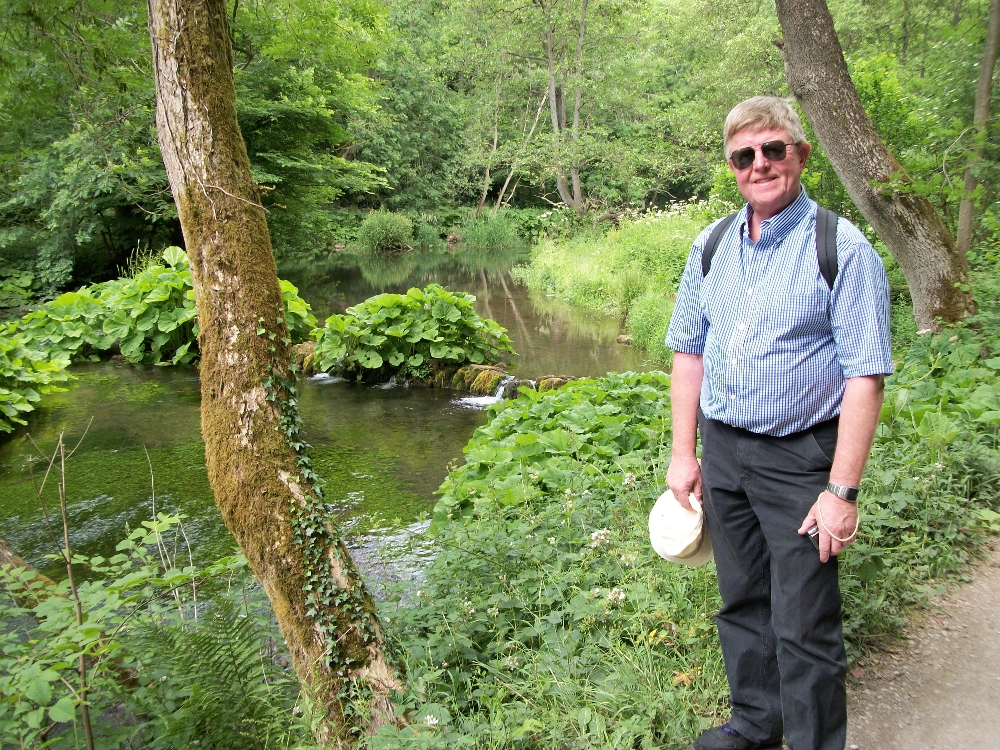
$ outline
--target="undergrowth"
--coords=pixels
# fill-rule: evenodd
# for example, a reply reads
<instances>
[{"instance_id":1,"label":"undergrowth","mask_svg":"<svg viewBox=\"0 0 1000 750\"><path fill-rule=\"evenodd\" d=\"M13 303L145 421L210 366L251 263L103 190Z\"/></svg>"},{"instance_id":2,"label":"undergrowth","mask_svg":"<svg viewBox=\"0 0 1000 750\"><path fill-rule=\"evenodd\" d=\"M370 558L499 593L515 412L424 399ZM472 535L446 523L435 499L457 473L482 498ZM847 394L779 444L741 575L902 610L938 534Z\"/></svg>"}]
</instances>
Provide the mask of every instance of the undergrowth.
<instances>
[{"instance_id":1,"label":"undergrowth","mask_svg":"<svg viewBox=\"0 0 1000 750\"><path fill-rule=\"evenodd\" d=\"M578 748L680 747L701 729L725 717L727 687L712 616L719 606L713 564L693 570L660 560L650 548L646 527L649 509L661 491L669 454L668 377L649 373L574 382L549 395L527 394L492 409L490 423L478 429L466 449L466 462L445 480L433 524L440 551L416 596L402 592L384 608L408 657L409 690L401 701L416 720L404 730L385 730L370 743L372 747ZM1000 341L989 333L989 312L968 324L916 342L887 386L886 401L862 489L860 538L840 556L846 634L852 659L902 633L908 613L965 575L991 534L1000 530L1000 456L998 452Z\"/></svg>"},{"instance_id":2,"label":"undergrowth","mask_svg":"<svg viewBox=\"0 0 1000 750\"><path fill-rule=\"evenodd\" d=\"M595 230L585 231L560 239L543 238L533 249L530 264L514 269L515 276L530 288L570 303L619 317L636 345L643 347L658 361L669 362L672 354L663 344L673 306L673 298L680 280L692 242L721 209L714 203L676 205L664 211L622 218L619 227L604 234Z\"/></svg>"}]
</instances>

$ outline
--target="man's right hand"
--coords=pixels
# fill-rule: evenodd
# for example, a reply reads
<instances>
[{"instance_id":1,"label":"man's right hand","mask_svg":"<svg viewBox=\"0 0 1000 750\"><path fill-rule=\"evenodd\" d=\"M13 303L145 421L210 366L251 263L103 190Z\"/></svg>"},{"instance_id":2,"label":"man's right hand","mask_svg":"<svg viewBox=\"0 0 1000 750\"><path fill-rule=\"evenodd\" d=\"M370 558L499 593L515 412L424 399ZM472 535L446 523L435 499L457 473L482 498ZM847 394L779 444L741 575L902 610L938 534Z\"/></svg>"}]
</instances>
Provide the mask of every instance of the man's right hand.
<instances>
[{"instance_id":1,"label":"man's right hand","mask_svg":"<svg viewBox=\"0 0 1000 750\"><path fill-rule=\"evenodd\" d=\"M692 509L689 500L689 495L693 494L700 502L702 498L702 482L700 464L695 456L682 456L672 455L666 478L668 486L676 499L684 508Z\"/></svg>"}]
</instances>

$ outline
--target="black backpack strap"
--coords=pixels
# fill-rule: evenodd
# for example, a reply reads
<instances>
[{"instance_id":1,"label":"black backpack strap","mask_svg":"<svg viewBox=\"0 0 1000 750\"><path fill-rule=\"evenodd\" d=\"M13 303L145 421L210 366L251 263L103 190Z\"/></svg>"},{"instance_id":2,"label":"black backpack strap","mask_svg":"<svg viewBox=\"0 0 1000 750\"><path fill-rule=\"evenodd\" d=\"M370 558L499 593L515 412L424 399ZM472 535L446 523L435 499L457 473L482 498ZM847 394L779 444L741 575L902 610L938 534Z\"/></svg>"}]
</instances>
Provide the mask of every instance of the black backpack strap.
<instances>
[{"instance_id":1,"label":"black backpack strap","mask_svg":"<svg viewBox=\"0 0 1000 750\"><path fill-rule=\"evenodd\" d=\"M736 218L739 211L728 216L718 223L709 236L702 254L702 264L703 278L708 274L710 269L712 260L718 244L722 236L730 226Z\"/></svg>"},{"instance_id":2,"label":"black backpack strap","mask_svg":"<svg viewBox=\"0 0 1000 750\"><path fill-rule=\"evenodd\" d=\"M838 215L834 212L821 207L817 207L816 224L816 244L817 258L820 271L828 286L832 290L838 271L837 242L837 231Z\"/></svg>"}]
</instances>

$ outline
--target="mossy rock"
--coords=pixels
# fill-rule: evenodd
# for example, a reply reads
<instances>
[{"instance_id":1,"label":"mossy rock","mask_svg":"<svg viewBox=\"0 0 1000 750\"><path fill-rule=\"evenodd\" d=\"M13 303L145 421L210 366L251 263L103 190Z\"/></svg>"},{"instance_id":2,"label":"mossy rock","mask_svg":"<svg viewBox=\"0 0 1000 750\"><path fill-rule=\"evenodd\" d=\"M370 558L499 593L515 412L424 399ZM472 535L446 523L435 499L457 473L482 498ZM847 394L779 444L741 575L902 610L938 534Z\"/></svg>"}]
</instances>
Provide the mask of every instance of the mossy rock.
<instances>
[{"instance_id":1,"label":"mossy rock","mask_svg":"<svg viewBox=\"0 0 1000 750\"><path fill-rule=\"evenodd\" d=\"M499 383L500 379L506 375L506 368L501 365L466 365L457 370L451 380L452 388L465 391L471 391L480 395L492 395ZM488 385L492 388L488 393L484 390Z\"/></svg>"},{"instance_id":2,"label":"mossy rock","mask_svg":"<svg viewBox=\"0 0 1000 750\"><path fill-rule=\"evenodd\" d=\"M316 341L308 341L291 347L291 359L302 376L307 377L316 374L315 361L315 355Z\"/></svg>"},{"instance_id":3,"label":"mossy rock","mask_svg":"<svg viewBox=\"0 0 1000 750\"><path fill-rule=\"evenodd\" d=\"M556 390L562 387L567 383L577 379L576 377L562 376L542 376L537 381L537 390L542 393L552 390Z\"/></svg>"}]
</instances>

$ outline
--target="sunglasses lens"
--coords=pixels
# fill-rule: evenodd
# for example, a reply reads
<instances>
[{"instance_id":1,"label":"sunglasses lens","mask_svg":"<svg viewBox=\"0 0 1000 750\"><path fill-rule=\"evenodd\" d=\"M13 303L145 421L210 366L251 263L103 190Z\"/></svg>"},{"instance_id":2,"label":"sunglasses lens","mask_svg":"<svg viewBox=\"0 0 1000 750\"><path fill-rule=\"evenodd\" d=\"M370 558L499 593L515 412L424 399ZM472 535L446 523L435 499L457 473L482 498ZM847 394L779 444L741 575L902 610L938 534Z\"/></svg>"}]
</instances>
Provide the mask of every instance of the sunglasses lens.
<instances>
[{"instance_id":1,"label":"sunglasses lens","mask_svg":"<svg viewBox=\"0 0 1000 750\"><path fill-rule=\"evenodd\" d=\"M771 141L761 144L761 150L764 156L770 161L780 161L785 158L787 145L782 141Z\"/></svg>"},{"instance_id":2,"label":"sunglasses lens","mask_svg":"<svg viewBox=\"0 0 1000 750\"><path fill-rule=\"evenodd\" d=\"M731 155L731 159L735 168L741 170L748 168L754 162L755 152L752 147L746 147L735 151Z\"/></svg>"}]
</instances>

